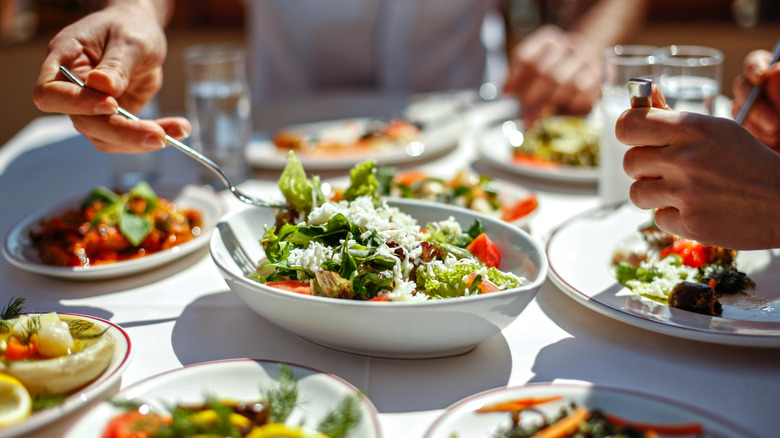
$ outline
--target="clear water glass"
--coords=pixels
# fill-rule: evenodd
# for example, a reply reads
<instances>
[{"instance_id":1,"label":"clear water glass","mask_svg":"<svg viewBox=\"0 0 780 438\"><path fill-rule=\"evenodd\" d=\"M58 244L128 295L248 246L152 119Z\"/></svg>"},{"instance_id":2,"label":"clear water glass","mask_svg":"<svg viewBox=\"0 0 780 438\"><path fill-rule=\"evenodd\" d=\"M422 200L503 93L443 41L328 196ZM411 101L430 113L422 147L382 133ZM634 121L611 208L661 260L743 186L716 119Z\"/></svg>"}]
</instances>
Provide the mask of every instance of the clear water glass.
<instances>
[{"instance_id":1,"label":"clear water glass","mask_svg":"<svg viewBox=\"0 0 780 438\"><path fill-rule=\"evenodd\" d=\"M636 45L619 45L603 50L602 55L602 78L601 85L602 97L599 105L601 113L602 125L600 146L598 191L600 203L605 206L629 200L629 188L633 181L623 170L623 158L629 147L617 140L615 133L615 127L618 117L626 110L630 108L630 102L628 90L628 81L632 78L642 78L653 79L654 66L662 60L655 54L657 47Z\"/></svg>"},{"instance_id":2,"label":"clear water glass","mask_svg":"<svg viewBox=\"0 0 780 438\"><path fill-rule=\"evenodd\" d=\"M251 136L251 113L250 92L247 76L245 51L241 47L225 44L208 44L189 47L184 53L187 84L187 114L192 126L192 146L211 159L223 169L233 184L237 184L247 178L247 162L245 158L245 151ZM208 168L199 169L201 182L217 188L224 188L221 182Z\"/></svg>"},{"instance_id":3,"label":"clear water glass","mask_svg":"<svg viewBox=\"0 0 780 438\"><path fill-rule=\"evenodd\" d=\"M657 71L656 75L658 83L665 96L668 105L674 110L693 112L710 115L714 114L716 97L721 93L723 55L721 51L710 47L683 45L672 45L658 49L657 55L663 60L656 67Z\"/></svg>"}]
</instances>

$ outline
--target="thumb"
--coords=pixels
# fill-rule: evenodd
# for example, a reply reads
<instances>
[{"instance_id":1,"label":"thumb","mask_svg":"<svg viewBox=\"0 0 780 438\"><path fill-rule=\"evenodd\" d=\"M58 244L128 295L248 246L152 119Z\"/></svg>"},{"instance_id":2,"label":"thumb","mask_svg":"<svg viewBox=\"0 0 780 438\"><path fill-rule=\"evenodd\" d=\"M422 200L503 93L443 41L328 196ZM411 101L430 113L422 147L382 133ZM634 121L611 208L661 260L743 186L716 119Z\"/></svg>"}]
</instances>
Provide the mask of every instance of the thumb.
<instances>
[{"instance_id":1,"label":"thumb","mask_svg":"<svg viewBox=\"0 0 780 438\"><path fill-rule=\"evenodd\" d=\"M116 42L116 40L109 39L106 45L105 50L98 65L88 74L85 83L87 87L103 92L117 98L124 94L130 84L130 80L137 65L138 61L136 54L139 53L126 43L120 42Z\"/></svg>"},{"instance_id":2,"label":"thumb","mask_svg":"<svg viewBox=\"0 0 780 438\"><path fill-rule=\"evenodd\" d=\"M665 97L660 88L657 84L652 84L652 107L657 108L665 109L667 110L671 110L665 99Z\"/></svg>"}]
</instances>

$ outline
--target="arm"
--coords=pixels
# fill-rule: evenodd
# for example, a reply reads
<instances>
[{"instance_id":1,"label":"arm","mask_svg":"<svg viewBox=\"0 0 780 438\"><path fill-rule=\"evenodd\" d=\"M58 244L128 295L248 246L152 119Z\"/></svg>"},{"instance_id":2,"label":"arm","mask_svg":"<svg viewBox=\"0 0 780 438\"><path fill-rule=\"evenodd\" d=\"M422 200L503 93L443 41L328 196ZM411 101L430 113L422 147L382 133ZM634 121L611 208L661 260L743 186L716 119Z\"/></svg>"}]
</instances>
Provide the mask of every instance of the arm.
<instances>
[{"instance_id":1,"label":"arm","mask_svg":"<svg viewBox=\"0 0 780 438\"><path fill-rule=\"evenodd\" d=\"M743 63L743 73L735 79L733 89L735 97L732 110L734 117L738 114L754 85L758 85L763 87L745 119L742 125L766 145L780 153L780 62L770 66L771 53L764 50L757 50L748 54Z\"/></svg>"},{"instance_id":2,"label":"arm","mask_svg":"<svg viewBox=\"0 0 780 438\"><path fill-rule=\"evenodd\" d=\"M630 195L632 202L639 207L647 209L656 208L655 219L657 225L665 231L707 244L736 249L776 248L780 246L780 167L780 155L765 146L742 127L730 120L697 114L650 108L628 110L617 120L616 133L618 140L633 147L627 151L624 160L624 168L627 174L636 180L631 186Z\"/></svg>"},{"instance_id":3,"label":"arm","mask_svg":"<svg viewBox=\"0 0 780 438\"><path fill-rule=\"evenodd\" d=\"M76 129L87 137L98 149L108 152L140 152L164 148L166 132L176 138L185 138L190 132L189 122L182 118L166 118L155 121L133 121L116 114L115 107L121 106L134 113L140 112L162 86L162 64L166 55L166 41L163 28L169 16L171 2L167 0L110 0L104 9L89 15L63 29L50 41L48 53L42 65L33 95L36 104L42 111L63 113L70 116ZM86 88L81 88L62 77L57 69L63 64L86 83Z\"/></svg>"},{"instance_id":4,"label":"arm","mask_svg":"<svg viewBox=\"0 0 780 438\"><path fill-rule=\"evenodd\" d=\"M554 26L543 26L513 46L510 52L510 69L504 92L518 97L524 110L533 113L558 113L586 115L600 95L601 50L610 46L626 42L639 27L644 17L647 0L602 0L586 12L568 32Z\"/></svg>"}]
</instances>

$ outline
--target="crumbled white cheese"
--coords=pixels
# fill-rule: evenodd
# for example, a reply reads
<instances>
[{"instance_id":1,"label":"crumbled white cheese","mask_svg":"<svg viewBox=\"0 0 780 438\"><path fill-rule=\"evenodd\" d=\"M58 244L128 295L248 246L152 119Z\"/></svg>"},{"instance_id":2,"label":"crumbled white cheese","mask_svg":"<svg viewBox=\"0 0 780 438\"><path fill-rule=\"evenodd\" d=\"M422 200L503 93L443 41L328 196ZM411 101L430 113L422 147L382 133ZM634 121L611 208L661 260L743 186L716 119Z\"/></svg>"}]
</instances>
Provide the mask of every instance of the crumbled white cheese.
<instances>
[{"instance_id":1,"label":"crumbled white cheese","mask_svg":"<svg viewBox=\"0 0 780 438\"><path fill-rule=\"evenodd\" d=\"M288 266L295 267L301 267L306 270L312 272L316 272L322 270L322 263L333 258L333 250L329 247L313 240L306 249L297 248L290 251L287 262Z\"/></svg>"}]
</instances>

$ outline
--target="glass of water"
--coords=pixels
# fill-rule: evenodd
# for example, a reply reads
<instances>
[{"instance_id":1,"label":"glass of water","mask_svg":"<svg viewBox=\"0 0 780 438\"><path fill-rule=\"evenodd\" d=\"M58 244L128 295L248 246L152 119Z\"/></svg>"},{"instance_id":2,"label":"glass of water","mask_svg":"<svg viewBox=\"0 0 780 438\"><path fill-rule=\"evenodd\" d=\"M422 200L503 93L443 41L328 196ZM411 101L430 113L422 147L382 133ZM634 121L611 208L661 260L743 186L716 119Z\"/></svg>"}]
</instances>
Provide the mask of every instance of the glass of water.
<instances>
[{"instance_id":1,"label":"glass of water","mask_svg":"<svg viewBox=\"0 0 780 438\"><path fill-rule=\"evenodd\" d=\"M662 60L655 54L657 48L652 46L636 45L619 45L602 50L601 100L599 104L601 113L602 128L599 152L599 173L598 188L599 198L602 205L609 205L627 201L629 197L629 188L633 181L623 170L623 158L629 147L616 140L615 125L620 115L631 106L628 89L628 83L631 78L639 78L654 79L653 74L654 66Z\"/></svg>"},{"instance_id":2,"label":"glass of water","mask_svg":"<svg viewBox=\"0 0 780 438\"><path fill-rule=\"evenodd\" d=\"M685 45L672 45L658 49L657 55L663 60L657 67L657 73L658 83L665 96L668 105L675 110L693 112L710 115L714 114L716 97L721 93L723 53L716 49L708 47Z\"/></svg>"},{"instance_id":3,"label":"glass of water","mask_svg":"<svg viewBox=\"0 0 780 438\"><path fill-rule=\"evenodd\" d=\"M234 185L246 179L247 169L245 151L251 135L251 113L250 92L247 77L245 51L240 47L228 44L206 44L193 46L185 50L184 57L187 82L187 114L193 126L192 137L193 146L220 166ZM208 169L204 167L201 171L201 182L219 188L224 188L219 179Z\"/></svg>"}]
</instances>

